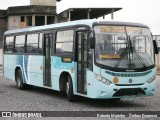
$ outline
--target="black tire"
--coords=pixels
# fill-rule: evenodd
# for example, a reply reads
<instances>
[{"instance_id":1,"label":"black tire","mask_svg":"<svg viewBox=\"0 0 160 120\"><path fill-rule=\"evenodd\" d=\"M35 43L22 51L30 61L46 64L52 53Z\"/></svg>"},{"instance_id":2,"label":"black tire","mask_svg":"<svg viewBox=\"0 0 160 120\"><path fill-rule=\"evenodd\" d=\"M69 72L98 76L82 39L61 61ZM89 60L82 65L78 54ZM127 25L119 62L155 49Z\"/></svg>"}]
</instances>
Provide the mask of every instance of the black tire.
<instances>
[{"instance_id":1,"label":"black tire","mask_svg":"<svg viewBox=\"0 0 160 120\"><path fill-rule=\"evenodd\" d=\"M68 99L69 102L73 102L77 100L76 99L74 95L73 94L73 86L72 81L70 75L68 75L68 78L66 79L68 79L66 83L66 92Z\"/></svg>"},{"instance_id":2,"label":"black tire","mask_svg":"<svg viewBox=\"0 0 160 120\"><path fill-rule=\"evenodd\" d=\"M21 70L19 69L16 73L16 82L17 88L21 90L26 89L26 85L23 83L23 79Z\"/></svg>"},{"instance_id":3,"label":"black tire","mask_svg":"<svg viewBox=\"0 0 160 120\"><path fill-rule=\"evenodd\" d=\"M120 98L114 98L110 100L116 101L120 101L122 99Z\"/></svg>"},{"instance_id":4,"label":"black tire","mask_svg":"<svg viewBox=\"0 0 160 120\"><path fill-rule=\"evenodd\" d=\"M25 84L27 90L29 90L33 88L33 86L31 85Z\"/></svg>"}]
</instances>

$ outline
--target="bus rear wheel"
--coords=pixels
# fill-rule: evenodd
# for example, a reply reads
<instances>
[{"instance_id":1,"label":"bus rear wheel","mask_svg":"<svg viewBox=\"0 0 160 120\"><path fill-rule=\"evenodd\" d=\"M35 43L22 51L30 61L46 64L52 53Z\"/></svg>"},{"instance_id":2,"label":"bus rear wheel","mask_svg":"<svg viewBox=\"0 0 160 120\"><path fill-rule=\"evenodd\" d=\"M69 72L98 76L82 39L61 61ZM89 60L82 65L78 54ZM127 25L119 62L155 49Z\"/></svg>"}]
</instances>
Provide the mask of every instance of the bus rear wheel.
<instances>
[{"instance_id":1,"label":"bus rear wheel","mask_svg":"<svg viewBox=\"0 0 160 120\"><path fill-rule=\"evenodd\" d=\"M21 90L26 88L25 84L23 83L23 79L21 70L19 69L16 73L16 82L17 88Z\"/></svg>"},{"instance_id":2,"label":"bus rear wheel","mask_svg":"<svg viewBox=\"0 0 160 120\"><path fill-rule=\"evenodd\" d=\"M71 102L75 101L75 96L73 94L73 86L72 81L70 75L68 75L68 79L66 83L66 92L68 99L69 102Z\"/></svg>"},{"instance_id":3,"label":"bus rear wheel","mask_svg":"<svg viewBox=\"0 0 160 120\"><path fill-rule=\"evenodd\" d=\"M116 101L120 101L122 99L120 98L114 98L110 100Z\"/></svg>"}]
</instances>

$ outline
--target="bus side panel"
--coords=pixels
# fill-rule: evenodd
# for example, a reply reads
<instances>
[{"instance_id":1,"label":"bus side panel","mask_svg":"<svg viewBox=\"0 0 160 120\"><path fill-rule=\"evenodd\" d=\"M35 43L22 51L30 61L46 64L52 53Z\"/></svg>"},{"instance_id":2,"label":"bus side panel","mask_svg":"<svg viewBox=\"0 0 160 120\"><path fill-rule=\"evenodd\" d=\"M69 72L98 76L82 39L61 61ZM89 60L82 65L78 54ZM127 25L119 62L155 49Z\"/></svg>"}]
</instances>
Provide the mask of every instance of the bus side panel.
<instances>
[{"instance_id":1,"label":"bus side panel","mask_svg":"<svg viewBox=\"0 0 160 120\"><path fill-rule=\"evenodd\" d=\"M26 73L28 76L28 84L34 85L37 86L43 87L43 69L44 65L43 64L44 56L31 55L30 54L28 58L27 73Z\"/></svg>"},{"instance_id":2,"label":"bus side panel","mask_svg":"<svg viewBox=\"0 0 160 120\"><path fill-rule=\"evenodd\" d=\"M10 79L15 81L16 74L15 72L17 71L15 71L17 67L21 69L22 73L23 81L23 83L28 83L27 81L28 75L26 74L27 66L28 56L20 55L4 55L4 76Z\"/></svg>"},{"instance_id":3,"label":"bus side panel","mask_svg":"<svg viewBox=\"0 0 160 120\"><path fill-rule=\"evenodd\" d=\"M72 78L73 86L74 88L75 86L75 77L74 73L75 72L71 73L71 68L74 68L74 62L62 62L62 58L60 57L52 56L51 59L51 69L52 87L55 91L56 90L60 91L59 84L59 79L62 72L66 72L70 74Z\"/></svg>"},{"instance_id":4,"label":"bus side panel","mask_svg":"<svg viewBox=\"0 0 160 120\"><path fill-rule=\"evenodd\" d=\"M6 77L12 80L15 80L15 68L17 64L16 65L17 61L16 63L17 57L17 55L14 55L4 54L4 61L3 62L4 66L3 64L4 69L3 67L4 71L4 77Z\"/></svg>"},{"instance_id":5,"label":"bus side panel","mask_svg":"<svg viewBox=\"0 0 160 120\"><path fill-rule=\"evenodd\" d=\"M24 83L33 85L38 86L43 86L43 56L21 55L4 55L4 76L10 79L15 81L15 71L16 67L19 67L21 69L23 76L23 81Z\"/></svg>"}]
</instances>

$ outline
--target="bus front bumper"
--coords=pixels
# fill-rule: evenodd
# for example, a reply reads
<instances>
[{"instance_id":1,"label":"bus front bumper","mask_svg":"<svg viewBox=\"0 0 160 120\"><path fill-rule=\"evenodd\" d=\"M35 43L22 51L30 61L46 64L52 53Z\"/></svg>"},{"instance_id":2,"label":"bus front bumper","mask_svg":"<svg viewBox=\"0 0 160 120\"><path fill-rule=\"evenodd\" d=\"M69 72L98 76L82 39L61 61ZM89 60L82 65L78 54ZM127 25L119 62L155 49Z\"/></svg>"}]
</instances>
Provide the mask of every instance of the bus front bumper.
<instances>
[{"instance_id":1,"label":"bus front bumper","mask_svg":"<svg viewBox=\"0 0 160 120\"><path fill-rule=\"evenodd\" d=\"M155 92L156 85L156 81L151 82L153 83L148 84L147 82L142 85L132 86L117 86L114 84L109 85L105 85L100 83L97 84L100 84L95 86L97 87L92 86L92 83L90 86L86 86L88 87L87 94L87 96L90 98L104 99L121 98L125 98L138 97L153 96Z\"/></svg>"}]
</instances>

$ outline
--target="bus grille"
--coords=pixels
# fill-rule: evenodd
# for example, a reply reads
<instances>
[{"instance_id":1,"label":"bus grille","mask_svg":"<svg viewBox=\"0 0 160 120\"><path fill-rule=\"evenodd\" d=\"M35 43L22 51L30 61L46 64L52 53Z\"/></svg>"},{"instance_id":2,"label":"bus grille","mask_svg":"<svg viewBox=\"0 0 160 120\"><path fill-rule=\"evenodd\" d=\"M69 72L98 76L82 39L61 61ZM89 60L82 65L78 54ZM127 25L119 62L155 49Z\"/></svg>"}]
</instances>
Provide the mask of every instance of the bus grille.
<instances>
[{"instance_id":1,"label":"bus grille","mask_svg":"<svg viewBox=\"0 0 160 120\"><path fill-rule=\"evenodd\" d=\"M141 84L114 84L117 86L139 86L145 84L143 83Z\"/></svg>"},{"instance_id":2,"label":"bus grille","mask_svg":"<svg viewBox=\"0 0 160 120\"><path fill-rule=\"evenodd\" d=\"M134 95L138 95L142 94L145 95L146 94L144 90L140 88L122 88L124 89L120 89L112 96L124 96L129 95L127 96Z\"/></svg>"},{"instance_id":3,"label":"bus grille","mask_svg":"<svg viewBox=\"0 0 160 120\"><path fill-rule=\"evenodd\" d=\"M143 76L147 75L152 72L151 70L146 72L140 73L116 73L108 71L106 71L104 72L113 76L122 77L136 77Z\"/></svg>"}]
</instances>

